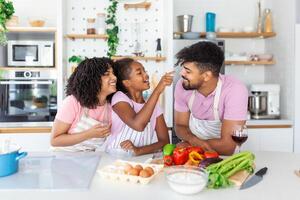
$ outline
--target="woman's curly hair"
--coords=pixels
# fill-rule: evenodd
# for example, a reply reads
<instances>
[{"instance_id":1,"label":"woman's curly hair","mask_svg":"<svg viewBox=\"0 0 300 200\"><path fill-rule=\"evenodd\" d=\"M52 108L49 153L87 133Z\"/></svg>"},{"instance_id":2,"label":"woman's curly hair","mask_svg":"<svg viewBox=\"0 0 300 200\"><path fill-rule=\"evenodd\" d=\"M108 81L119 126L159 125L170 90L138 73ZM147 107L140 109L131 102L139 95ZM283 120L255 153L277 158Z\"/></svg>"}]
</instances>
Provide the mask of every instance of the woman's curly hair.
<instances>
[{"instance_id":1,"label":"woman's curly hair","mask_svg":"<svg viewBox=\"0 0 300 200\"><path fill-rule=\"evenodd\" d=\"M111 59L103 57L104 58L99 58L93 57L95 58L87 58L81 62L72 74L68 80L66 88L66 95L72 95L79 101L81 106L89 108L96 108L99 102L97 95L99 94L102 85L101 78L108 70L109 68L113 66L113 62Z\"/></svg>"},{"instance_id":2,"label":"woman's curly hair","mask_svg":"<svg viewBox=\"0 0 300 200\"><path fill-rule=\"evenodd\" d=\"M180 51L175 55L178 60L176 64L177 65L181 65L187 62L195 62L198 66L198 68L202 71L210 71L216 76L220 75L219 74L224 61L224 53L215 43L207 41L202 41L187 47L186 47Z\"/></svg>"}]
</instances>

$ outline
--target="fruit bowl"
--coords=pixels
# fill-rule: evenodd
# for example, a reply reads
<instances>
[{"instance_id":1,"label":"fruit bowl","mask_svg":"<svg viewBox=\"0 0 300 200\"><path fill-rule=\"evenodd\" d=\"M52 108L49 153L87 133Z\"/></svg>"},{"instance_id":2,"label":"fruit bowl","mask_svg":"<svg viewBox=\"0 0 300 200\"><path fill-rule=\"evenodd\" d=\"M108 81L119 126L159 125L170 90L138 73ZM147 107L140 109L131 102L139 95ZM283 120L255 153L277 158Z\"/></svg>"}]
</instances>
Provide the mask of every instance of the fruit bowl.
<instances>
[{"instance_id":1,"label":"fruit bowl","mask_svg":"<svg viewBox=\"0 0 300 200\"><path fill-rule=\"evenodd\" d=\"M183 194L195 194L201 191L206 187L208 180L208 173L203 169L197 167L193 167L189 166L180 165L178 166L174 166L168 167L164 169L166 179L171 189L178 193Z\"/></svg>"},{"instance_id":2,"label":"fruit bowl","mask_svg":"<svg viewBox=\"0 0 300 200\"><path fill-rule=\"evenodd\" d=\"M29 19L29 24L33 27L43 27L45 24L45 20L41 18L31 18L33 19Z\"/></svg>"}]
</instances>

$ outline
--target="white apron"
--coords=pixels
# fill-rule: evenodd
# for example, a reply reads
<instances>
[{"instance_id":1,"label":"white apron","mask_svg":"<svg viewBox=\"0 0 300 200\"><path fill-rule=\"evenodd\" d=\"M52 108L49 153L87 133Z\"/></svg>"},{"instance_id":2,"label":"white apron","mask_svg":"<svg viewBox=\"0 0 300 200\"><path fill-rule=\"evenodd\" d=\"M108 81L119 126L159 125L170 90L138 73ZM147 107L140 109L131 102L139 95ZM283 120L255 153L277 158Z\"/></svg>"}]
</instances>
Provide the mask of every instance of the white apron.
<instances>
[{"instance_id":1,"label":"white apron","mask_svg":"<svg viewBox=\"0 0 300 200\"><path fill-rule=\"evenodd\" d=\"M216 91L214 99L213 106L214 120L200 120L194 117L192 113L193 112L191 112L189 120L189 127L192 133L198 137L198 138L206 140L210 139L219 138L221 137L221 123L219 115L219 102L221 93L222 83L220 79L219 79L217 84ZM189 100L188 105L190 111L192 110L192 106L194 102L194 99L196 94L196 90L194 90Z\"/></svg>"},{"instance_id":2,"label":"white apron","mask_svg":"<svg viewBox=\"0 0 300 200\"><path fill-rule=\"evenodd\" d=\"M107 138L93 138L84 141L75 145L63 147L52 147L51 150L54 151L65 151L72 152L91 151L103 151L104 149L104 143L106 139ZM83 108L83 112L81 117L79 121L77 123L75 128L74 129L72 134L77 134L81 132L89 129L93 126L97 124L101 124L102 122L96 120L88 116L88 110L87 108ZM108 106L106 103L105 107L106 106L104 110L104 116L109 114L108 113ZM105 125L107 124L102 124Z\"/></svg>"},{"instance_id":3,"label":"white apron","mask_svg":"<svg viewBox=\"0 0 300 200\"><path fill-rule=\"evenodd\" d=\"M144 131L137 131L129 127L128 125L124 124L124 126L118 135L114 138L112 142L107 149L121 149L120 143L126 140L130 140L134 145L134 146L139 147L152 144L158 141L157 136L155 131L151 131L151 123L149 122L145 128ZM134 106L133 102L131 106L134 107Z\"/></svg>"}]
</instances>

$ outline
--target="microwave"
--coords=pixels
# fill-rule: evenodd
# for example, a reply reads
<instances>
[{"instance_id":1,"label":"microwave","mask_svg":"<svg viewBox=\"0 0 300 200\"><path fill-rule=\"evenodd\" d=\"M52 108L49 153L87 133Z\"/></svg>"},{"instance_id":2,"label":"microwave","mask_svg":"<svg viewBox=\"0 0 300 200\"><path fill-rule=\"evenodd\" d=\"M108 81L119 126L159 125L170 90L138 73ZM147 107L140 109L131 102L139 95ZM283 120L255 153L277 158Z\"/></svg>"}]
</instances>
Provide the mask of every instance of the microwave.
<instances>
[{"instance_id":1,"label":"microwave","mask_svg":"<svg viewBox=\"0 0 300 200\"><path fill-rule=\"evenodd\" d=\"M54 67L54 42L52 41L40 41L36 40L32 41L26 40L10 40L7 44L7 52L8 66L11 67Z\"/></svg>"}]
</instances>

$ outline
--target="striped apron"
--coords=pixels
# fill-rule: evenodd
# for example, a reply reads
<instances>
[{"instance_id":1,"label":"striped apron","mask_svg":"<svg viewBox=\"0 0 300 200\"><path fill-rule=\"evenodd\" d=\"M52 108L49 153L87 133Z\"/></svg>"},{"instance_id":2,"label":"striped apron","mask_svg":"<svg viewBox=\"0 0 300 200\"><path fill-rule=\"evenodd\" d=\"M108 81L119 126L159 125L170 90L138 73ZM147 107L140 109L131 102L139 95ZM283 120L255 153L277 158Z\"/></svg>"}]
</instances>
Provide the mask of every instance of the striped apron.
<instances>
[{"instance_id":1,"label":"striped apron","mask_svg":"<svg viewBox=\"0 0 300 200\"><path fill-rule=\"evenodd\" d=\"M92 138L75 145L64 147L52 147L51 150L54 151L66 151L73 152L92 151L103 151L104 149L104 145L103 145L106 139L107 138ZM83 108L83 112L81 117L80 119L77 123L71 134L77 134L83 131L85 131L89 129L93 126L97 124L107 125L109 124L108 120L107 122L101 122L94 119L88 116L88 108ZM107 112L107 113L104 113L104 116L108 115L108 110L108 106L106 103L105 106L104 112Z\"/></svg>"},{"instance_id":2,"label":"striped apron","mask_svg":"<svg viewBox=\"0 0 300 200\"><path fill-rule=\"evenodd\" d=\"M206 140L210 139L219 138L221 137L221 123L219 115L219 102L221 93L222 83L220 79L219 79L217 84L216 91L213 104L213 108L214 120L200 120L194 117L191 111L189 122L189 127L192 133L198 137L198 138ZM196 94L196 90L194 90L189 100L188 105L190 111L192 110L192 106L194 102L194 99Z\"/></svg>"}]
</instances>

